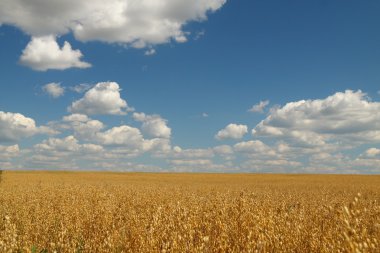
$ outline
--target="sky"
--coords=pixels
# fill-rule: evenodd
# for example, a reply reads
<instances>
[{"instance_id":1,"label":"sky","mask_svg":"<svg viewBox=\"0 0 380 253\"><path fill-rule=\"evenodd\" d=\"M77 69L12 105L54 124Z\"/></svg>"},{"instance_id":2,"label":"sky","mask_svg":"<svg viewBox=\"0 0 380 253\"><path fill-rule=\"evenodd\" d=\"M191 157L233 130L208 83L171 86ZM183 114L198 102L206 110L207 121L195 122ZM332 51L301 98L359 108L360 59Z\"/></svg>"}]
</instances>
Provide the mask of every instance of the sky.
<instances>
[{"instance_id":1,"label":"sky","mask_svg":"<svg viewBox=\"0 0 380 253\"><path fill-rule=\"evenodd\" d=\"M187 0L118 0L102 1L68 0L64 1L36 0L0 0L0 169L102 170L121 171L196 172L322 173L347 173L380 174L380 14L380 1L300 1L269 0L265 1Z\"/></svg>"}]
</instances>

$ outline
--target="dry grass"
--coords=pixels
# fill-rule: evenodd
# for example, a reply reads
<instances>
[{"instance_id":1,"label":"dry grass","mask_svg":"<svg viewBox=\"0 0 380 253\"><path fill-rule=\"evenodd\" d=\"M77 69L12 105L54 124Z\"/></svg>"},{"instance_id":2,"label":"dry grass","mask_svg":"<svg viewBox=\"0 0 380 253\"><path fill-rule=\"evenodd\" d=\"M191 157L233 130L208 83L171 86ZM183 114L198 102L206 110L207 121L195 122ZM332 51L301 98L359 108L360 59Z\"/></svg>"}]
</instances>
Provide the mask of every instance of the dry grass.
<instances>
[{"instance_id":1,"label":"dry grass","mask_svg":"<svg viewBox=\"0 0 380 253\"><path fill-rule=\"evenodd\" d=\"M3 172L0 187L0 252L380 252L380 176L292 175L226 175L204 174L142 174L98 173L30 172Z\"/></svg>"}]
</instances>

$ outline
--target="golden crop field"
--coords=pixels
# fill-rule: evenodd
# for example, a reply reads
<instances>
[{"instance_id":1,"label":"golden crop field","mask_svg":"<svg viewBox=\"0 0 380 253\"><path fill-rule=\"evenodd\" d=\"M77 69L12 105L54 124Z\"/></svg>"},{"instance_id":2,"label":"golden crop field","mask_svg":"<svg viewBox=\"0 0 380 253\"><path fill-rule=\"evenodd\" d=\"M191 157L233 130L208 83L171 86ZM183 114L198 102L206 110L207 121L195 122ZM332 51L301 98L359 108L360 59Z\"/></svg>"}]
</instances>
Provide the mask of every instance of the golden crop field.
<instances>
[{"instance_id":1,"label":"golden crop field","mask_svg":"<svg viewBox=\"0 0 380 253\"><path fill-rule=\"evenodd\" d=\"M2 172L0 186L0 252L380 252L380 176L322 175L266 175L244 174L174 174L75 172Z\"/></svg>"}]
</instances>

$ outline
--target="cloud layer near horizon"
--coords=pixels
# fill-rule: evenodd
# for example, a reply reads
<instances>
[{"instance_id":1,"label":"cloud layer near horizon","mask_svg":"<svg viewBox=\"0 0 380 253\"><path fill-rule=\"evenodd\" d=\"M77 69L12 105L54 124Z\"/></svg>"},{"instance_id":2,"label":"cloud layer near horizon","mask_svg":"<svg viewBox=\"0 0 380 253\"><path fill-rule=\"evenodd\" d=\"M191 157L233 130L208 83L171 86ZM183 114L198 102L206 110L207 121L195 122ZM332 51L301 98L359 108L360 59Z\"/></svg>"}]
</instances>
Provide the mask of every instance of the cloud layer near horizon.
<instances>
[{"instance_id":1,"label":"cloud layer near horizon","mask_svg":"<svg viewBox=\"0 0 380 253\"><path fill-rule=\"evenodd\" d=\"M380 150L379 146L380 102L371 101L363 91L352 91L338 92L322 99L295 101L271 108L263 120L253 127L251 136L245 135L248 131L248 125L229 124L214 135L218 142L225 142L220 145L198 148L185 148L172 144L172 130L167 120L157 114L150 115L142 112L135 112L131 115L126 114L127 105L121 94L119 85L114 82L101 82L93 86L68 108L71 114L65 115L60 120L52 121L46 126L37 126L35 120L18 113L0 112L0 165L4 168L110 169L127 170L185 171L225 171L304 172L333 173L380 173ZM95 117L103 114L128 119L130 123L108 126ZM19 147L23 140L36 135L47 137L30 147ZM143 156L147 162L141 162Z\"/></svg>"}]
</instances>

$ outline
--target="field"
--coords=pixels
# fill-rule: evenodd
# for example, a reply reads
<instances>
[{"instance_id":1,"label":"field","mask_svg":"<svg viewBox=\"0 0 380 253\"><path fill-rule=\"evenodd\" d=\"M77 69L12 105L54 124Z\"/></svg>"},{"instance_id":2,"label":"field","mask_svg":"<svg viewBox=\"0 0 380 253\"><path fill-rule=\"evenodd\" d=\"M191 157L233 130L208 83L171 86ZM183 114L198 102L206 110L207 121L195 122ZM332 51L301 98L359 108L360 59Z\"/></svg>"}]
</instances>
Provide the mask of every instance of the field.
<instances>
[{"instance_id":1,"label":"field","mask_svg":"<svg viewBox=\"0 0 380 253\"><path fill-rule=\"evenodd\" d=\"M320 175L190 174L169 174L70 172L2 172L0 186L0 252L380 252L380 176Z\"/></svg>"}]
</instances>

